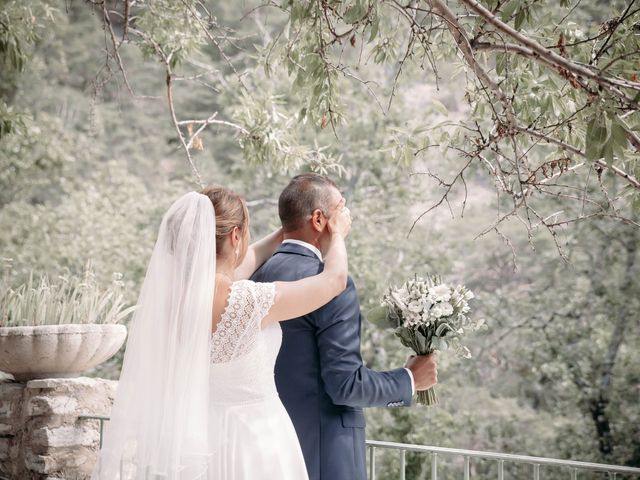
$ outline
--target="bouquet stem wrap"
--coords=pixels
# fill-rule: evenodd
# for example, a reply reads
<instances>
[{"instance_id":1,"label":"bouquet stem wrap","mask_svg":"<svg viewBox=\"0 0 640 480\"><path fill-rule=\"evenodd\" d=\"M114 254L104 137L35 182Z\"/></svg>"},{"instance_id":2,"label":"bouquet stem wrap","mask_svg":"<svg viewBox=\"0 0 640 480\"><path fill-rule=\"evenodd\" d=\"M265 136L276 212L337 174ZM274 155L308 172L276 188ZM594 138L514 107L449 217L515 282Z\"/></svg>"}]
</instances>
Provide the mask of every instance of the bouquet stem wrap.
<instances>
[{"instance_id":1,"label":"bouquet stem wrap","mask_svg":"<svg viewBox=\"0 0 640 480\"><path fill-rule=\"evenodd\" d=\"M417 396L417 400L420 404L428 406L436 405L439 403L437 397L435 390L435 387L432 387L427 390L422 391L418 391Z\"/></svg>"}]
</instances>

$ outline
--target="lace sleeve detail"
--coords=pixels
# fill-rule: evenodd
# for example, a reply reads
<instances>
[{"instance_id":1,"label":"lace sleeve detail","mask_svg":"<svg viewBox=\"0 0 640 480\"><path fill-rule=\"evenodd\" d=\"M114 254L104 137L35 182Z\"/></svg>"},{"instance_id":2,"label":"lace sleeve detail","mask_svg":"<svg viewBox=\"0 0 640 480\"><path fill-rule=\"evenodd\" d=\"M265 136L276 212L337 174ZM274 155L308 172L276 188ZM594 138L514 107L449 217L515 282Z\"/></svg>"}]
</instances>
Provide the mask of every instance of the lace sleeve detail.
<instances>
[{"instance_id":1,"label":"lace sleeve detail","mask_svg":"<svg viewBox=\"0 0 640 480\"><path fill-rule=\"evenodd\" d=\"M274 303L276 291L274 283L258 283L252 282L255 301L255 311L254 309L255 320L258 324L259 327L262 320L269 312Z\"/></svg>"},{"instance_id":2,"label":"lace sleeve detail","mask_svg":"<svg viewBox=\"0 0 640 480\"><path fill-rule=\"evenodd\" d=\"M275 297L275 285L271 283L256 283L246 280L232 284L227 306L215 331L212 335L211 350L212 361L216 363L228 362L250 352L255 346L261 327L261 321L266 315L273 304Z\"/></svg>"}]
</instances>

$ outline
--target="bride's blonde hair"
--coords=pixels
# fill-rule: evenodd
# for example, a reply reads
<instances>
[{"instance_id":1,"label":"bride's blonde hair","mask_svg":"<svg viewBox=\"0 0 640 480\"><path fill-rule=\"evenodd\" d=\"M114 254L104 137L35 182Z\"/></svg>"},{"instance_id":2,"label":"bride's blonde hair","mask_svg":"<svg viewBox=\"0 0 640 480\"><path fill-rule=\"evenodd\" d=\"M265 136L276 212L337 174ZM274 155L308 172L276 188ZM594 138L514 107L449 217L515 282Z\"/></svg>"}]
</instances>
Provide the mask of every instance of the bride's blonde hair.
<instances>
[{"instance_id":1,"label":"bride's blonde hair","mask_svg":"<svg viewBox=\"0 0 640 480\"><path fill-rule=\"evenodd\" d=\"M207 186L200 192L209 198L214 206L216 225L216 251L220 254L225 237L237 226L243 234L248 230L249 213L244 198L231 190L223 187L211 186Z\"/></svg>"}]
</instances>

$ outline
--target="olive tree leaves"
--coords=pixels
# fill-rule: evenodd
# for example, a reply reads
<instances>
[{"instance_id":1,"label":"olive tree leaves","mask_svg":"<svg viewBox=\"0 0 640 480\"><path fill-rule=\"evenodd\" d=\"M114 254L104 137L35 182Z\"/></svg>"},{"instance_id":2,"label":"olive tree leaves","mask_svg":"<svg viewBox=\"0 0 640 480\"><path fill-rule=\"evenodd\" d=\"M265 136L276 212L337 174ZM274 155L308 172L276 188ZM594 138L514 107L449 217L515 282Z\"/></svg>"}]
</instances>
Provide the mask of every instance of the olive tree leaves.
<instances>
[{"instance_id":1,"label":"olive tree leaves","mask_svg":"<svg viewBox=\"0 0 640 480\"><path fill-rule=\"evenodd\" d=\"M604 159L609 167L613 166L614 157L623 158L628 144L628 133L626 127L618 120L616 116L605 112L599 112L587 123L585 143L585 154L588 160L595 161L600 159Z\"/></svg>"},{"instance_id":2,"label":"olive tree leaves","mask_svg":"<svg viewBox=\"0 0 640 480\"><path fill-rule=\"evenodd\" d=\"M14 0L3 2L0 12L0 70L2 74L0 78L0 140L13 132L22 132L26 131L25 115L15 111L7 102L13 95L29 57L32 49L41 39L41 35L48 22L53 21L55 9L39 1L23 2Z\"/></svg>"}]
</instances>

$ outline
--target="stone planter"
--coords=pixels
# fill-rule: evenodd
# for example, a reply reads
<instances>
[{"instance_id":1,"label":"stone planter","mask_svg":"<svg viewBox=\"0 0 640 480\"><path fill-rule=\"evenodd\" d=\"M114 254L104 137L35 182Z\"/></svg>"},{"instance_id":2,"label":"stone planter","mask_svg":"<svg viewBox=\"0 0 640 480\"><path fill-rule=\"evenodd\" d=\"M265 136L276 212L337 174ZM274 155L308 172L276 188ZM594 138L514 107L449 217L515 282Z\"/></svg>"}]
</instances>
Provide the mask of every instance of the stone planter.
<instances>
[{"instance_id":1,"label":"stone planter","mask_svg":"<svg viewBox=\"0 0 640 480\"><path fill-rule=\"evenodd\" d=\"M85 370L92 368L112 357L121 347L126 337L126 329L125 325L109 324L68 324L66 325L53 325L10 327L0 327L0 370L11 374L19 381L42 378L75 377Z\"/></svg>"}]
</instances>

